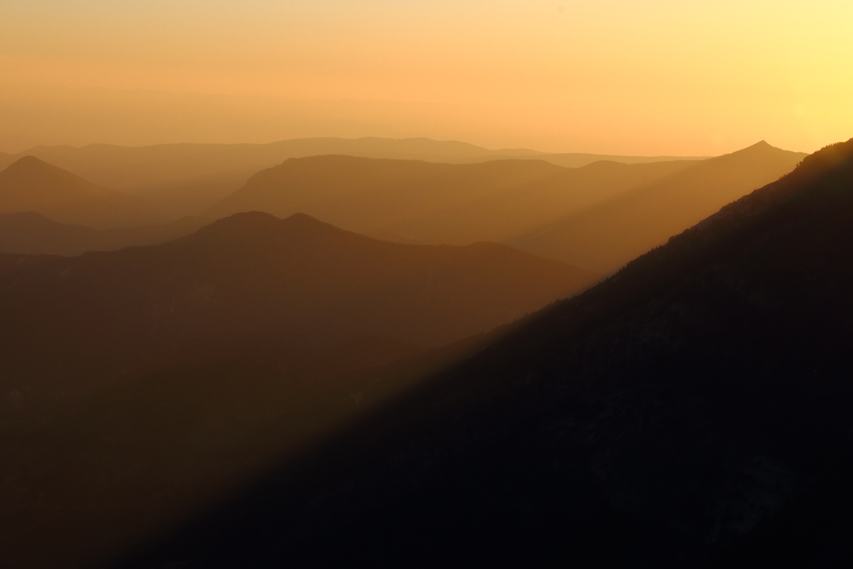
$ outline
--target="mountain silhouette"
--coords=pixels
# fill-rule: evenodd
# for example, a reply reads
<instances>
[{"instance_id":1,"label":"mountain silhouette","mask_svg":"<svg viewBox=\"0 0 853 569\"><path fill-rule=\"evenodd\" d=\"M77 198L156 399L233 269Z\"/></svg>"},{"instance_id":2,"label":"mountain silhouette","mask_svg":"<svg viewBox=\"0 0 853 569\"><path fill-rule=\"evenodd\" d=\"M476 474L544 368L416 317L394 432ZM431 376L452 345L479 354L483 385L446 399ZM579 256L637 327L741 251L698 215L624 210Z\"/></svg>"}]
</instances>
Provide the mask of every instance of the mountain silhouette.
<instances>
[{"instance_id":1,"label":"mountain silhouette","mask_svg":"<svg viewBox=\"0 0 853 569\"><path fill-rule=\"evenodd\" d=\"M0 213L35 212L61 223L73 223L99 228L134 225L152 221L155 216L146 206L135 198L110 189L99 187L73 174L30 156L17 160L0 173Z\"/></svg>"},{"instance_id":2,"label":"mountain silhouette","mask_svg":"<svg viewBox=\"0 0 853 569\"><path fill-rule=\"evenodd\" d=\"M48 398L57 378L77 370L87 370L80 384L67 383L66 390L108 383L115 373L140 372L182 362L184 352L216 353L214 346L241 345L295 339L323 346L362 337L379 337L422 346L440 346L494 328L558 299L578 292L598 279L595 274L494 244L480 243L465 247L404 245L379 241L341 230L300 213L283 220L257 212L236 215L213 223L184 238L158 245L87 254L70 258L14 255L0 256L1 309L6 323L2 331L4 385L10 389L25 383Z\"/></svg>"},{"instance_id":3,"label":"mountain silhouette","mask_svg":"<svg viewBox=\"0 0 853 569\"><path fill-rule=\"evenodd\" d=\"M70 256L78 255L88 251L104 251L115 250L130 246L151 245L165 242L188 235L211 222L207 218L189 217L170 224L126 228L94 229L79 225L57 223L33 212L23 213L0 214L0 254L48 254Z\"/></svg>"},{"instance_id":4,"label":"mountain silhouette","mask_svg":"<svg viewBox=\"0 0 853 569\"><path fill-rule=\"evenodd\" d=\"M741 151L696 163L668 177L617 196L582 211L576 211L562 219L545 225L509 241L513 245L524 250L605 273L611 273L626 263L698 222L728 203L779 178L792 170L806 155L777 149L763 141Z\"/></svg>"},{"instance_id":5,"label":"mountain silhouette","mask_svg":"<svg viewBox=\"0 0 853 569\"><path fill-rule=\"evenodd\" d=\"M396 404L351 427L328 445L275 473L145 555L133 557L121 567L152 568L171 563L202 567L375 566L432 567L448 563L470 566L718 567L845 567L853 554L849 538L853 525L851 387L853 326L853 140L810 155L794 172L742 198L626 266L614 276L581 295L541 311Z\"/></svg>"},{"instance_id":6,"label":"mountain silhouette","mask_svg":"<svg viewBox=\"0 0 853 569\"><path fill-rule=\"evenodd\" d=\"M573 211L679 171L693 163L688 161L633 165L600 162L580 169L563 169L539 160L504 160L468 165L436 164L419 161L385 160L339 156L320 156L289 160L278 166L258 173L242 188L205 212L206 217L221 217L241 211L263 211L282 217L301 211L326 219L338 226L366 234L398 234L402 239L423 243L460 245L482 240L501 241Z\"/></svg>"}]
</instances>

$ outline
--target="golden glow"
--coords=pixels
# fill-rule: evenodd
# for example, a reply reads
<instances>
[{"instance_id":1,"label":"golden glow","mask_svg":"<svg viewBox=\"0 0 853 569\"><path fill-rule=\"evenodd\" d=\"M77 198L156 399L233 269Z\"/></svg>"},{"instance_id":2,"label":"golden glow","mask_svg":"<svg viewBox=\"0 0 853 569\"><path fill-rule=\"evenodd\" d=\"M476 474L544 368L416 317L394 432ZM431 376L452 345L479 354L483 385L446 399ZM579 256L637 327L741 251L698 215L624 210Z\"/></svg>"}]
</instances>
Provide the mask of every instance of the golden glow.
<instances>
[{"instance_id":1,"label":"golden glow","mask_svg":"<svg viewBox=\"0 0 853 569\"><path fill-rule=\"evenodd\" d=\"M263 141L306 136L423 136L461 139L491 147L526 146L544 150L644 154L719 154L765 139L777 146L806 151L853 135L853 78L848 71L853 55L853 7L848 0L637 1L633 0L292 0L115 2L111 1L7 0L0 7L0 145L1 150L32 143L82 143L99 141L133 144L182 141Z\"/></svg>"}]
</instances>

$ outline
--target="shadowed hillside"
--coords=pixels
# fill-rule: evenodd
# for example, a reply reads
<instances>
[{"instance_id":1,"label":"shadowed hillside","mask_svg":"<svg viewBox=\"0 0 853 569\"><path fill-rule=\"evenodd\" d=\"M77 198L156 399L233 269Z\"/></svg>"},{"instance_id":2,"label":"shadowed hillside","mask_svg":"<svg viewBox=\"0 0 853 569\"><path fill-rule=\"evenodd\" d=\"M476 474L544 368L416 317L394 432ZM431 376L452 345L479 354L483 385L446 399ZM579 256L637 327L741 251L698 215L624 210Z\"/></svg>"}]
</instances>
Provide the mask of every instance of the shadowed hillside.
<instances>
[{"instance_id":1,"label":"shadowed hillside","mask_svg":"<svg viewBox=\"0 0 853 569\"><path fill-rule=\"evenodd\" d=\"M851 387L853 326L853 140L809 156L793 173L741 199L632 263L607 281L520 323L517 329L395 405L374 416L297 465L274 474L232 503L181 532L154 552L121 566L152 568L172 563L189 567L372 566L434 567L448 564L470 566L693 567L841 567L850 563L853 525Z\"/></svg>"},{"instance_id":2,"label":"shadowed hillside","mask_svg":"<svg viewBox=\"0 0 853 569\"><path fill-rule=\"evenodd\" d=\"M741 151L694 164L680 172L555 222L538 228L527 235L510 241L521 249L606 273L612 272L639 255L664 242L670 237L697 223L726 204L790 172L805 155L778 149L762 142Z\"/></svg>"},{"instance_id":3,"label":"shadowed hillside","mask_svg":"<svg viewBox=\"0 0 853 569\"><path fill-rule=\"evenodd\" d=\"M299 214L284 220L265 214L248 212L217 221L187 237L160 245L73 257L0 255L0 559L18 569L77 565L109 555L194 513L272 462L476 348L482 335L422 356L424 345L445 343L488 330L592 284L596 275L499 245L482 243L464 247L403 245L365 238Z\"/></svg>"},{"instance_id":4,"label":"shadowed hillside","mask_svg":"<svg viewBox=\"0 0 853 569\"><path fill-rule=\"evenodd\" d=\"M189 235L212 221L205 218L185 218L170 224L139 227L100 229L93 229L85 226L58 223L32 212L0 214L0 254L48 254L69 256L78 255L88 251L104 251L115 250L130 246L153 245Z\"/></svg>"},{"instance_id":5,"label":"shadowed hillside","mask_svg":"<svg viewBox=\"0 0 853 569\"><path fill-rule=\"evenodd\" d=\"M33 157L26 157L18 160L0 173L0 213L34 212L60 223L70 223L99 228L135 225L152 222L156 217L152 211L136 198L105 188L97 186L75 175Z\"/></svg>"},{"instance_id":6,"label":"shadowed hillside","mask_svg":"<svg viewBox=\"0 0 853 569\"><path fill-rule=\"evenodd\" d=\"M220 217L242 211L265 211L281 217L300 211L326 219L339 226L366 234L395 234L406 240L424 243L466 244L480 240L502 241L560 216L675 173L695 163L689 161L631 165L602 162L578 169L563 169L541 161L505 160L469 165L433 164L419 161L379 160L338 156L322 156L289 161L253 176L245 186L207 211L205 216Z\"/></svg>"},{"instance_id":7,"label":"shadowed hillside","mask_svg":"<svg viewBox=\"0 0 853 569\"><path fill-rule=\"evenodd\" d=\"M438 346L493 328L558 299L578 292L596 281L596 275L495 244L481 243L466 247L405 245L383 242L344 231L301 214L282 221L268 214L248 213L217 221L192 235L166 244L68 258L37 256L0 255L0 310L5 324L0 331L2 388L13 389L29 386L36 399L55 397L57 377L72 376L60 391L85 392L85 388L120 377L182 362L193 353L220 355L232 348L239 354L265 344L273 355L276 341L327 345L367 337L390 338L402 343Z\"/></svg>"}]
</instances>

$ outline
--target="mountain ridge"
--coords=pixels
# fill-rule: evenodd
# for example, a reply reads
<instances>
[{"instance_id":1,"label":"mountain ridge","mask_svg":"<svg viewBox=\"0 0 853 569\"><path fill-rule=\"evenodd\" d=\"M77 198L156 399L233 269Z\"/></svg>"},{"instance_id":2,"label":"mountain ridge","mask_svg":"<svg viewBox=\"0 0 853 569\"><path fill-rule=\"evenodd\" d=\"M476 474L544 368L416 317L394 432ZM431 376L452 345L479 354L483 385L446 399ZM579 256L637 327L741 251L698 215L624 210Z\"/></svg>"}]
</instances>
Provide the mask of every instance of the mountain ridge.
<instances>
[{"instance_id":1,"label":"mountain ridge","mask_svg":"<svg viewBox=\"0 0 853 569\"><path fill-rule=\"evenodd\" d=\"M615 159L619 161L658 161L682 158L664 156L648 157L540 152L526 149L491 150L460 141L441 141L424 138L405 138L401 139L370 137L351 139L329 137L286 140L263 144L201 144L187 143L128 147L106 144L95 144L78 147L68 146L37 146L19 153L14 156L33 154L108 187L127 189L145 186L157 187L206 177L214 173L239 172L237 180L248 173L279 164L286 158L330 154L360 155L366 157L423 159L445 161L540 157L551 158L560 166L577 167L602 159ZM152 177L151 170L170 171L164 166L175 161L174 150L197 165L183 174ZM125 175L119 175L116 166L121 164L136 172L137 182ZM98 165L107 156L113 164L109 169ZM146 173L133 165L148 160ZM202 165L214 157L219 164ZM152 168L152 164L159 164L161 168ZM246 181L244 177L237 185ZM235 158L227 158L231 153Z\"/></svg>"},{"instance_id":2,"label":"mountain ridge","mask_svg":"<svg viewBox=\"0 0 853 569\"><path fill-rule=\"evenodd\" d=\"M480 240L499 241L569 210L624 191L650 180L659 179L694 164L688 161L633 165L602 162L575 169L565 169L535 160L500 160L475 164L434 164L425 162L341 156L318 156L290 159L278 166L257 173L240 189L205 212L208 217L219 217L241 211L260 210L284 217L299 210L320 217L341 227L361 233L396 234L414 242L464 244Z\"/></svg>"},{"instance_id":3,"label":"mountain ridge","mask_svg":"<svg viewBox=\"0 0 853 569\"><path fill-rule=\"evenodd\" d=\"M510 241L516 247L540 255L591 268L603 273L611 273L630 260L663 243L671 236L698 223L728 203L789 173L806 155L775 148L763 141L739 151L700 162L672 176L636 189L567 216Z\"/></svg>"}]
</instances>

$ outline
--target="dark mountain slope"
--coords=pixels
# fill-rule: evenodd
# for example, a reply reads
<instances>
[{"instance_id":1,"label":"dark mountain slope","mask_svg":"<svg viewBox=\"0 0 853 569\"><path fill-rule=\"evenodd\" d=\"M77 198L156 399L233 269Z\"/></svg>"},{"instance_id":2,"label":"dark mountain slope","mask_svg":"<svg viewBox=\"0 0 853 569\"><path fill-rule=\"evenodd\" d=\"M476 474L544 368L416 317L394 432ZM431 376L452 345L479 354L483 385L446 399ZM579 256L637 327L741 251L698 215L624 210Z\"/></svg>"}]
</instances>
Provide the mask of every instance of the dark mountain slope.
<instances>
[{"instance_id":1,"label":"dark mountain slope","mask_svg":"<svg viewBox=\"0 0 853 569\"><path fill-rule=\"evenodd\" d=\"M87 251L104 251L115 250L130 246L150 245L167 242L190 234L210 223L209 219L197 217L188 217L169 224L126 228L94 229L78 225L56 223L37 213L26 212L22 213L0 214L0 253L11 254L46 254L72 256L81 254Z\"/></svg>"},{"instance_id":2,"label":"dark mountain slope","mask_svg":"<svg viewBox=\"0 0 853 569\"><path fill-rule=\"evenodd\" d=\"M410 358L416 349L376 338L323 346L296 341L271 343L265 338L252 338L250 349L242 352L231 343L230 352L198 362L186 357L173 368L149 374L47 412L33 412L25 395L17 393L17 406L0 419L0 539L0 554L6 566L27 569L81 566L109 556L204 509L260 471L355 417L475 348L483 336ZM269 360L271 347L278 361ZM396 357L392 364L375 366Z\"/></svg>"},{"instance_id":3,"label":"dark mountain slope","mask_svg":"<svg viewBox=\"0 0 853 569\"><path fill-rule=\"evenodd\" d=\"M379 413L298 464L274 474L247 494L165 542L157 551L122 566L151 568L173 563L189 567L370 566L471 566L696 567L715 562L721 567L845 567L851 561L853 425L849 411L853 403L853 295L853 140L810 156L793 173L722 209L719 213L635 261L605 283L519 323L517 328L403 401Z\"/></svg>"},{"instance_id":4,"label":"dark mountain slope","mask_svg":"<svg viewBox=\"0 0 853 569\"><path fill-rule=\"evenodd\" d=\"M563 219L543 226L510 242L521 249L606 273L611 273L638 256L663 243L670 237L694 225L726 204L789 173L806 155L778 149L762 142L744 150L693 164L688 168L667 177L595 205L583 211L576 211Z\"/></svg>"},{"instance_id":5,"label":"dark mountain slope","mask_svg":"<svg viewBox=\"0 0 853 569\"><path fill-rule=\"evenodd\" d=\"M80 391L84 386L166 365L186 363L186 352L226 353L231 345L251 351L253 344L278 341L330 344L368 337L392 338L405 344L441 345L490 329L593 284L597 276L554 261L542 259L500 245L481 243L465 247L404 245L379 241L344 231L301 214L282 220L266 214L249 212L216 222L190 236L164 244L67 258L40 256L0 256L0 336L2 388L19 389L24 384L46 397L58 390Z\"/></svg>"},{"instance_id":6,"label":"dark mountain slope","mask_svg":"<svg viewBox=\"0 0 853 569\"><path fill-rule=\"evenodd\" d=\"M73 223L99 228L150 223L156 216L147 206L133 197L95 185L75 175L33 157L25 157L18 160L0 173L0 213L35 212L61 223Z\"/></svg>"}]
</instances>

